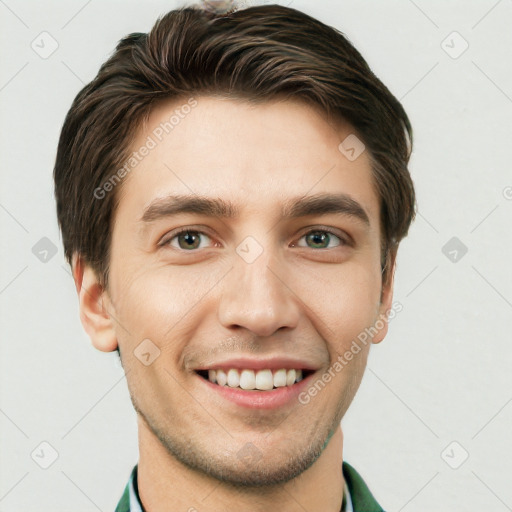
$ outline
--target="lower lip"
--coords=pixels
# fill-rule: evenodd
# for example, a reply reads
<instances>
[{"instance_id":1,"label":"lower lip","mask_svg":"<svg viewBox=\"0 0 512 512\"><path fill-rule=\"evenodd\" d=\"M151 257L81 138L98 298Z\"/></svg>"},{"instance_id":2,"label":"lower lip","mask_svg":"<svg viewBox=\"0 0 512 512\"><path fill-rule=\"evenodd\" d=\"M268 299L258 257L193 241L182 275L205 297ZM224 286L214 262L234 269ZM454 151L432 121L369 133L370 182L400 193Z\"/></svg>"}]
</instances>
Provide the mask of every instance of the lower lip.
<instances>
[{"instance_id":1,"label":"lower lip","mask_svg":"<svg viewBox=\"0 0 512 512\"><path fill-rule=\"evenodd\" d=\"M202 381L213 391L217 392L224 398L242 407L257 409L273 409L285 406L294 402L300 403L298 398L300 394L309 384L315 373L312 373L305 378L291 386L286 386L267 391L245 390L238 388L232 388L228 386L222 386L213 383L198 375L198 378Z\"/></svg>"}]
</instances>

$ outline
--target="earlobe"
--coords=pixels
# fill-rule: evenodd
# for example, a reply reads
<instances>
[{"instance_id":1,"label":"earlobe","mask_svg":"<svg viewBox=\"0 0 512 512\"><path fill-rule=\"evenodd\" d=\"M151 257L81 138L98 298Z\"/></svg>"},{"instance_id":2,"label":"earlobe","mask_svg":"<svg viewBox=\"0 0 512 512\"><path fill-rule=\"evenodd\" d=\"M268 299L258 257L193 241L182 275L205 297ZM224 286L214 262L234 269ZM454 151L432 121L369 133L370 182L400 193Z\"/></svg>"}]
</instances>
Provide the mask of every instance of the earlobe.
<instances>
[{"instance_id":1,"label":"earlobe","mask_svg":"<svg viewBox=\"0 0 512 512\"><path fill-rule=\"evenodd\" d=\"M114 322L110 310L112 306L109 301L107 292L101 284L95 271L88 265L83 260L80 256L76 255L73 257L72 266L73 276L79 299L80 319L85 330L89 336L94 347L101 351L108 352L115 351L118 346Z\"/></svg>"},{"instance_id":2,"label":"earlobe","mask_svg":"<svg viewBox=\"0 0 512 512\"><path fill-rule=\"evenodd\" d=\"M396 264L396 260L393 256L392 263L387 279L382 285L381 299L379 309L379 314L375 323L375 327L378 331L372 339L372 343L376 344L381 342L387 334L388 330L388 313L392 306L394 280L394 276Z\"/></svg>"}]
</instances>

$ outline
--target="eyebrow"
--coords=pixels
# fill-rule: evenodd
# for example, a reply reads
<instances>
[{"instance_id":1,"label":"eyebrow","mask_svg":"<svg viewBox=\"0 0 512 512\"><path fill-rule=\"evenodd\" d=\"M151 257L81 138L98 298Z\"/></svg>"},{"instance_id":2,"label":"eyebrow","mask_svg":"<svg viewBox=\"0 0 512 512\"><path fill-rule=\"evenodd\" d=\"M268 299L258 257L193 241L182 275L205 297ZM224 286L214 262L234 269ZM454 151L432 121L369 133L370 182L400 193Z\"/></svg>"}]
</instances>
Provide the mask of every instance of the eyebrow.
<instances>
[{"instance_id":1,"label":"eyebrow","mask_svg":"<svg viewBox=\"0 0 512 512\"><path fill-rule=\"evenodd\" d=\"M141 222L148 223L164 218L185 213L190 213L213 217L230 219L238 217L241 210L237 205L219 198L212 198L195 195L172 195L154 200L145 210L141 218ZM362 205L347 194L320 194L306 197L302 196L285 201L282 207L282 218L297 218L315 215L339 214L355 218L368 226L370 225L369 217Z\"/></svg>"}]
</instances>

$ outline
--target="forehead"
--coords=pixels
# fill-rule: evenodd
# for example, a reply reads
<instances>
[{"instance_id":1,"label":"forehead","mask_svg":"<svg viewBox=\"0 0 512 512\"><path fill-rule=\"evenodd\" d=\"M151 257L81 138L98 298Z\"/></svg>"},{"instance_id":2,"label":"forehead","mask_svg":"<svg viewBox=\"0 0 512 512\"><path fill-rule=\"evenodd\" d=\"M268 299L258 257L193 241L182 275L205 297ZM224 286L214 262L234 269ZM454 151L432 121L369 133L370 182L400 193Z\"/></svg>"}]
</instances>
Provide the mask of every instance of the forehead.
<instances>
[{"instance_id":1,"label":"forehead","mask_svg":"<svg viewBox=\"0 0 512 512\"><path fill-rule=\"evenodd\" d=\"M148 148L124 180L117 214L142 212L156 199L172 195L186 195L195 194L203 197L222 198L236 206L236 210L241 216L283 211L282 205L292 198L321 194L343 193L362 205L372 224L378 222L379 203L373 181L369 156L365 150L355 159L350 159L340 149L340 143L348 137L354 137L354 131L350 125L330 120L318 109L297 100L278 100L255 104L240 100L203 96L163 102L154 108L148 118L140 128L130 150L140 153L143 146Z\"/></svg>"}]
</instances>

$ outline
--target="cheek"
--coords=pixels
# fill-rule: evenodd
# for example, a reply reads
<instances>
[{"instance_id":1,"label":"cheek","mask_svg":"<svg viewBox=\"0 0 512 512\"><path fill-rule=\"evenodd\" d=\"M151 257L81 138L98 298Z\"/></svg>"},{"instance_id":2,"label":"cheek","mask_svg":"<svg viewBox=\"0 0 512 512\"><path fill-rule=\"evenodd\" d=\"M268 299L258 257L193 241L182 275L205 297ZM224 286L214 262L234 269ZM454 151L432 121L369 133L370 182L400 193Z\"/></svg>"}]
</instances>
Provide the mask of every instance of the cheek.
<instances>
[{"instance_id":1,"label":"cheek","mask_svg":"<svg viewBox=\"0 0 512 512\"><path fill-rule=\"evenodd\" d=\"M305 268L300 272L300 280L296 278L296 291L310 311L309 317L317 320L316 328L329 343L331 349L338 352L342 351L366 328L370 326L376 321L379 311L381 284L380 266L353 261L336 267L327 265L322 268L309 269Z\"/></svg>"},{"instance_id":2,"label":"cheek","mask_svg":"<svg viewBox=\"0 0 512 512\"><path fill-rule=\"evenodd\" d=\"M125 268L125 275L131 277L121 279L115 288L115 310L118 322L125 328L119 330L120 340L125 343L136 344L147 338L163 349L169 347L169 340L172 340L173 351L178 352L180 339L186 344L185 330L189 331L192 325L198 325L197 316L202 309L203 298L221 277L222 273L194 271L188 266L178 266L171 268L162 264L157 266L141 266L131 269Z\"/></svg>"}]
</instances>

